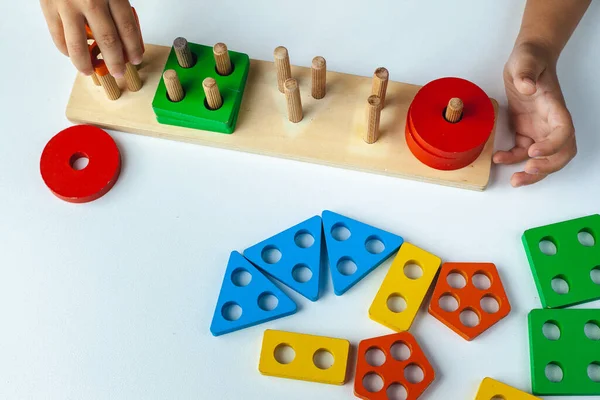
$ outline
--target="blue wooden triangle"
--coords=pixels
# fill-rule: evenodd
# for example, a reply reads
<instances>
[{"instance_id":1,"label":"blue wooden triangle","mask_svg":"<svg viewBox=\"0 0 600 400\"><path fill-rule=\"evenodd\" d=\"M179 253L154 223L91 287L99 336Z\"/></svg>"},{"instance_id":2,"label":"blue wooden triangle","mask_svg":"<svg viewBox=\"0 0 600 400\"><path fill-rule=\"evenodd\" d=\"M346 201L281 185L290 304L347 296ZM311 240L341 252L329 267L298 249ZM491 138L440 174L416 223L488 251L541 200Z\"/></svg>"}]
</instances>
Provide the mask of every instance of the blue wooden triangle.
<instances>
[{"instance_id":1,"label":"blue wooden triangle","mask_svg":"<svg viewBox=\"0 0 600 400\"><path fill-rule=\"evenodd\" d=\"M398 250L403 242L403 238L399 236L333 212L326 210L322 214L323 227L334 290L335 294L339 296L343 294Z\"/></svg>"},{"instance_id":2,"label":"blue wooden triangle","mask_svg":"<svg viewBox=\"0 0 600 400\"><path fill-rule=\"evenodd\" d=\"M235 251L231 253L221 288L210 329L211 333L215 336L219 336L293 314L297 311L297 304L239 253Z\"/></svg>"},{"instance_id":3,"label":"blue wooden triangle","mask_svg":"<svg viewBox=\"0 0 600 400\"><path fill-rule=\"evenodd\" d=\"M285 285L312 301L317 301L319 297L321 254L322 220L320 216L315 216L245 250L243 255L259 268ZM301 270L311 275L309 280L303 279L296 273ZM276 252L280 259L270 258L270 252ZM311 242L303 243L298 240L303 237L307 237Z\"/></svg>"}]
</instances>

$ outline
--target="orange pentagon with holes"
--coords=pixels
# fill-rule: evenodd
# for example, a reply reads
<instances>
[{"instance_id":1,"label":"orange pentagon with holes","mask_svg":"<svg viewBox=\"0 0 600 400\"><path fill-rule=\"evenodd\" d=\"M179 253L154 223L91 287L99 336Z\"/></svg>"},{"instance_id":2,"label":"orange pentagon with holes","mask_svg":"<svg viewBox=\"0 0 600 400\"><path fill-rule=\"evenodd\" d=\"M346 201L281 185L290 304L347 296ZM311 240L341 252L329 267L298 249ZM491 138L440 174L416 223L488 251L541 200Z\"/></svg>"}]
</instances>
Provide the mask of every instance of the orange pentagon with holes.
<instances>
[{"instance_id":1,"label":"orange pentagon with holes","mask_svg":"<svg viewBox=\"0 0 600 400\"><path fill-rule=\"evenodd\" d=\"M364 340L359 343L357 355L357 364L354 388L355 396L365 400L385 400L398 397L410 400L416 400L435 379L435 372L424 353L413 336L408 331Z\"/></svg>"},{"instance_id":2,"label":"orange pentagon with holes","mask_svg":"<svg viewBox=\"0 0 600 400\"><path fill-rule=\"evenodd\" d=\"M488 329L510 313L511 307L496 267L493 263L446 263L442 265L429 308L429 313L439 320L468 341L472 340Z\"/></svg>"}]
</instances>

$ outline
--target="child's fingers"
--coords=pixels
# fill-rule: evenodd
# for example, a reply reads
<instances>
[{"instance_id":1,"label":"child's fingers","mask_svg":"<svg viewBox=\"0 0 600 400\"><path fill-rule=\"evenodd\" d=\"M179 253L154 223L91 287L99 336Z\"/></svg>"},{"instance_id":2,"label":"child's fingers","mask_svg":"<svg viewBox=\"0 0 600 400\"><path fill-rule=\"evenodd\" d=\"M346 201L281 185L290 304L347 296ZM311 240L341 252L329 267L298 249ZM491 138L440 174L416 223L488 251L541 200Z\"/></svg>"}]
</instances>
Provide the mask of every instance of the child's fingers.
<instances>
[{"instance_id":1,"label":"child's fingers","mask_svg":"<svg viewBox=\"0 0 600 400\"><path fill-rule=\"evenodd\" d=\"M529 155L532 157L544 157L553 155L557 153L574 138L574 127L571 125L561 125L554 128L547 137L546 139L532 145L529 150Z\"/></svg>"},{"instance_id":2,"label":"child's fingers","mask_svg":"<svg viewBox=\"0 0 600 400\"><path fill-rule=\"evenodd\" d=\"M41 3L44 16L48 26L49 32L55 45L62 54L68 56L68 51L67 46L65 40L65 35L63 25L59 14L55 10L48 7L48 3L46 1L42 1Z\"/></svg>"},{"instance_id":3,"label":"child's fingers","mask_svg":"<svg viewBox=\"0 0 600 400\"><path fill-rule=\"evenodd\" d=\"M86 18L96 41L102 54L103 58L110 73L116 78L120 78L124 75L125 69L125 65L122 45L116 28L107 4L98 4L86 14Z\"/></svg>"},{"instance_id":4,"label":"child's fingers","mask_svg":"<svg viewBox=\"0 0 600 400\"><path fill-rule=\"evenodd\" d=\"M564 150L551 157L547 158L543 158L531 159L526 163L524 170L529 174L539 174L546 175L557 172L563 168L572 160L573 156L571 151L564 149Z\"/></svg>"},{"instance_id":5,"label":"child's fingers","mask_svg":"<svg viewBox=\"0 0 600 400\"><path fill-rule=\"evenodd\" d=\"M129 61L136 66L142 62L143 53L141 41L141 34L139 31L136 20L132 11L131 6L127 0L111 0L109 3L110 11L115 22L116 27Z\"/></svg>"},{"instance_id":6,"label":"child's fingers","mask_svg":"<svg viewBox=\"0 0 600 400\"><path fill-rule=\"evenodd\" d=\"M529 158L528 153L529 148L533 142L531 138L517 134L515 141L515 146L511 150L507 151L499 151L494 154L493 158L493 162L497 164L513 164L521 162L526 160Z\"/></svg>"},{"instance_id":7,"label":"child's fingers","mask_svg":"<svg viewBox=\"0 0 600 400\"><path fill-rule=\"evenodd\" d=\"M93 70L91 59L88 48L87 38L85 30L85 21L83 15L65 10L61 15L63 22L65 38L68 55L74 65L79 71L88 76L92 74Z\"/></svg>"},{"instance_id":8,"label":"child's fingers","mask_svg":"<svg viewBox=\"0 0 600 400\"><path fill-rule=\"evenodd\" d=\"M538 174L536 175L528 174L525 172L516 172L511 178L511 185L514 187L518 187L530 185L538 182L545 178L548 175Z\"/></svg>"}]
</instances>

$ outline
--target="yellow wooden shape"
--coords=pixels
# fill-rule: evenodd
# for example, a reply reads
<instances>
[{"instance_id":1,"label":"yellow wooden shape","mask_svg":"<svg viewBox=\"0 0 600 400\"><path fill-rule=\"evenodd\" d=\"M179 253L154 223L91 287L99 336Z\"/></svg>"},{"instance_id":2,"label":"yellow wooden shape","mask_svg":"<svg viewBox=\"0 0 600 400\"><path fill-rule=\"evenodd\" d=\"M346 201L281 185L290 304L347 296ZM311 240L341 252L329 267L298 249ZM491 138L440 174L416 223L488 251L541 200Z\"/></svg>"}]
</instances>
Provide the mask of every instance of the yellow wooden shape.
<instances>
[{"instance_id":1,"label":"yellow wooden shape","mask_svg":"<svg viewBox=\"0 0 600 400\"><path fill-rule=\"evenodd\" d=\"M493 399L514 400L541 400L540 398L516 389L503 383L487 377L482 381L475 399L476 400L489 400Z\"/></svg>"},{"instance_id":2,"label":"yellow wooden shape","mask_svg":"<svg viewBox=\"0 0 600 400\"><path fill-rule=\"evenodd\" d=\"M348 358L350 345L349 341L342 339L273 330L265 330L259 364L259 371L264 375L338 385L344 385L346 378ZM323 351L329 352L333 357L333 364L319 367L315 364L315 355ZM276 353L285 346L290 346L295 354L292 360L280 360L287 363L278 362Z\"/></svg>"},{"instance_id":3,"label":"yellow wooden shape","mask_svg":"<svg viewBox=\"0 0 600 400\"><path fill-rule=\"evenodd\" d=\"M375 297L369 310L369 315L371 319L384 325L398 332L408 331L440 267L441 259L412 244L404 242L394 260ZM422 276L416 279L409 278L405 273L405 267L409 264L416 264L422 268ZM390 310L388 300L392 297L400 297L405 301L406 307L402 312L398 309Z\"/></svg>"}]
</instances>

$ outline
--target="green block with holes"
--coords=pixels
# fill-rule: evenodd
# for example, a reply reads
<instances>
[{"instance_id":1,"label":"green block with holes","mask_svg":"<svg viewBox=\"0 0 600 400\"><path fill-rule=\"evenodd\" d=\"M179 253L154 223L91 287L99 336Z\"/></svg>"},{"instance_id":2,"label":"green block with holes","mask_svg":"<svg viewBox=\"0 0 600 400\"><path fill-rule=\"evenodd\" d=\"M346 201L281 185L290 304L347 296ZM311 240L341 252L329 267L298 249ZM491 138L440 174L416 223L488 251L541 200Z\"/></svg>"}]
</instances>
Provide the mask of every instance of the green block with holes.
<instances>
[{"instance_id":1,"label":"green block with holes","mask_svg":"<svg viewBox=\"0 0 600 400\"><path fill-rule=\"evenodd\" d=\"M533 394L538 395L600 395L600 309L535 309L528 314L530 361ZM544 324L555 329L544 330Z\"/></svg>"},{"instance_id":2,"label":"green block with holes","mask_svg":"<svg viewBox=\"0 0 600 400\"><path fill-rule=\"evenodd\" d=\"M524 232L522 240L542 304L544 308L558 308L600 299L600 234L600 215L596 214L588 216L530 229ZM555 254L545 254L540 248L541 241L547 241L554 245L556 250ZM565 290L561 290L560 285L555 292L552 284L553 280L562 283Z\"/></svg>"},{"instance_id":3,"label":"green block with holes","mask_svg":"<svg viewBox=\"0 0 600 400\"><path fill-rule=\"evenodd\" d=\"M173 69L177 72L185 93L185 98L179 102L172 102L168 97L164 80L160 79L152 104L158 123L229 134L234 133L248 76L250 64L249 55L233 51L228 51L233 68L233 72L228 77L217 74L212 47L193 43L188 43L196 61L194 66L190 68L182 68L179 64L173 47L163 70ZM207 107L202 82L207 77L215 78L223 100L223 106L217 110L211 110Z\"/></svg>"}]
</instances>

